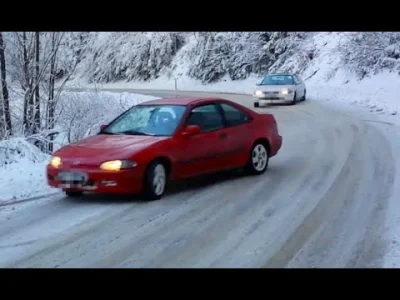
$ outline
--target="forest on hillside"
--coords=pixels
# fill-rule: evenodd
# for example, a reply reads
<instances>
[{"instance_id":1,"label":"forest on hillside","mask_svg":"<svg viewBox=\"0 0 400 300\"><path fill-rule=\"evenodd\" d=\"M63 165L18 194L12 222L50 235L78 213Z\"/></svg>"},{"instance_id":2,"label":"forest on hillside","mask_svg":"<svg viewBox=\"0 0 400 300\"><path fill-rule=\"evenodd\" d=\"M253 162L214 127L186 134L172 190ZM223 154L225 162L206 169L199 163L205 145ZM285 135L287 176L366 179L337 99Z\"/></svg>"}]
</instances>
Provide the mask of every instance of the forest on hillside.
<instances>
[{"instance_id":1,"label":"forest on hillside","mask_svg":"<svg viewBox=\"0 0 400 300\"><path fill-rule=\"evenodd\" d=\"M16 135L30 137L39 135L51 140L56 122L64 112L59 100L66 83L73 78L83 78L88 82L106 83L122 80L148 81L163 76L171 76L181 63L186 65L185 76L199 80L205 84L216 82L226 76L233 80L245 79L253 74L260 75L276 71L303 72L321 50L315 45L315 32L141 32L0 32L0 139L6 139ZM360 79L383 70L400 71L400 33L363 32L361 33L341 33L341 43L335 51L340 52L341 64L336 68L346 68L357 75Z\"/></svg>"}]
</instances>

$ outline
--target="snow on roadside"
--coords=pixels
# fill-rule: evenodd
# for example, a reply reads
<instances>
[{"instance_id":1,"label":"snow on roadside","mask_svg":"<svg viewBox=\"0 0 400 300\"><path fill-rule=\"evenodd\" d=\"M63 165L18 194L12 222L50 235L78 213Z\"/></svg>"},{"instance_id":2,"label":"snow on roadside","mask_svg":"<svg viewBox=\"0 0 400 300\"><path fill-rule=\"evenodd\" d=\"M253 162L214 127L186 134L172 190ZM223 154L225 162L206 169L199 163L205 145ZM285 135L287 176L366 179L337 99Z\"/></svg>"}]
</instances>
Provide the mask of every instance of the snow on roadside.
<instances>
[{"instance_id":1,"label":"snow on roadside","mask_svg":"<svg viewBox=\"0 0 400 300\"><path fill-rule=\"evenodd\" d=\"M261 81L261 78L254 76L244 80L232 81L227 77L223 78L220 82L208 84L203 84L201 81L189 78L186 76L180 76L177 80L177 90L186 91L233 93L244 94L251 94L255 87L255 84ZM68 85L68 88L85 89L92 89L123 90L130 89L163 90L175 90L175 78L170 79L165 76L161 76L155 80L144 82L137 81L139 82L132 81L128 82L124 81L102 84L97 83L95 84L88 83L83 80L77 82L73 82Z\"/></svg>"},{"instance_id":2,"label":"snow on roadside","mask_svg":"<svg viewBox=\"0 0 400 300\"><path fill-rule=\"evenodd\" d=\"M52 193L59 190L47 186L45 175L45 167L50 158L50 156L42 152L35 146L27 141L23 138L11 138L13 139L0 141L0 204ZM127 93L101 92L69 92L65 94L63 99L64 111L57 126L61 130L66 130L65 126L72 124L71 128L74 133L76 138L80 139L86 134L94 134L98 129L97 124L109 122L126 109L135 104L144 101L156 99L157 97ZM58 146L68 143L65 132L57 138ZM75 120L70 116L75 116Z\"/></svg>"},{"instance_id":3,"label":"snow on roadside","mask_svg":"<svg viewBox=\"0 0 400 300\"><path fill-rule=\"evenodd\" d=\"M45 185L45 166L50 157L49 155L43 153L35 146L22 138L14 138L9 140L0 141L0 204L6 202L13 200L17 200L43 194L54 192L55 190Z\"/></svg>"},{"instance_id":4,"label":"snow on roadside","mask_svg":"<svg viewBox=\"0 0 400 300\"><path fill-rule=\"evenodd\" d=\"M400 76L393 73L382 73L363 80L359 81L349 74L342 70L337 71L334 75L329 75L332 70L326 69L315 74L308 79L304 77L307 89L308 98L312 101L327 101L347 106L353 106L365 108L372 113L378 114L395 115L400 114ZM177 89L183 91L190 91L213 92L244 94L251 94L256 87L256 83L260 82L262 78L256 77L251 77L245 80L232 81L226 78L217 83L205 85L196 80L181 76L177 81ZM119 82L103 84L90 84L82 82L69 87L87 89L128 90L142 89L151 90L175 90L175 80L164 77L160 77L154 81L144 82Z\"/></svg>"}]
</instances>

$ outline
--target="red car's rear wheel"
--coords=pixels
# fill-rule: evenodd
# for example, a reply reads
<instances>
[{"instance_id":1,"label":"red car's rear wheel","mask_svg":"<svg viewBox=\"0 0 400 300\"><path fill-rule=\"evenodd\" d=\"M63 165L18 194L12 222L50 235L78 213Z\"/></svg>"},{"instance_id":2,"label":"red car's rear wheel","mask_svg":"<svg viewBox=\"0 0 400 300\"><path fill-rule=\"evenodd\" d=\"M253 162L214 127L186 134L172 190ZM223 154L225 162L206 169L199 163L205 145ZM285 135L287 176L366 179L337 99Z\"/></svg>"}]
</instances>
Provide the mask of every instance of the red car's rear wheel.
<instances>
[{"instance_id":1,"label":"red car's rear wheel","mask_svg":"<svg viewBox=\"0 0 400 300\"><path fill-rule=\"evenodd\" d=\"M253 146L251 151L249 157L247 165L247 169L250 174L259 175L265 172L268 166L269 160L269 148L266 142L261 141L257 141Z\"/></svg>"}]
</instances>

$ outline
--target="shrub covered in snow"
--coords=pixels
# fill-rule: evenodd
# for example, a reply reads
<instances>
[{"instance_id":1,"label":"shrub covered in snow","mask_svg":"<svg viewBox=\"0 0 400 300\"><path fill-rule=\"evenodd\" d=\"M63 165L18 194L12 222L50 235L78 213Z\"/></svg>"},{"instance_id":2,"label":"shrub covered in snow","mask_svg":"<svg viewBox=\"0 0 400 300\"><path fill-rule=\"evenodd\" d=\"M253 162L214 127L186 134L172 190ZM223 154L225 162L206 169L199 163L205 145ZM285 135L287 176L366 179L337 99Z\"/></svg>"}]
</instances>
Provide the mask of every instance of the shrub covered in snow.
<instances>
[{"instance_id":1,"label":"shrub covered in snow","mask_svg":"<svg viewBox=\"0 0 400 300\"><path fill-rule=\"evenodd\" d=\"M69 143L77 141L89 135L97 133L101 124L107 124L125 110L137 103L156 98L148 96L127 93L97 92L67 92L62 95L60 106L59 119L56 125L64 132L65 142Z\"/></svg>"},{"instance_id":2,"label":"shrub covered in snow","mask_svg":"<svg viewBox=\"0 0 400 300\"><path fill-rule=\"evenodd\" d=\"M94 134L99 131L99 126L104 123L108 123L125 110L135 104L144 101L155 99L157 97L127 93L99 92L95 91L89 92L78 92L64 91L60 96L57 106L56 117L56 127L52 130L43 130L38 134L26 137L25 140L32 144L33 147L42 149L45 153L46 145L52 135L55 148L56 149L65 144L77 141L89 135ZM14 130L14 136L22 136L22 95L17 89L13 89L11 95L13 99L12 106ZM10 141L1 141L5 143ZM5 152L0 149L0 152Z\"/></svg>"}]
</instances>

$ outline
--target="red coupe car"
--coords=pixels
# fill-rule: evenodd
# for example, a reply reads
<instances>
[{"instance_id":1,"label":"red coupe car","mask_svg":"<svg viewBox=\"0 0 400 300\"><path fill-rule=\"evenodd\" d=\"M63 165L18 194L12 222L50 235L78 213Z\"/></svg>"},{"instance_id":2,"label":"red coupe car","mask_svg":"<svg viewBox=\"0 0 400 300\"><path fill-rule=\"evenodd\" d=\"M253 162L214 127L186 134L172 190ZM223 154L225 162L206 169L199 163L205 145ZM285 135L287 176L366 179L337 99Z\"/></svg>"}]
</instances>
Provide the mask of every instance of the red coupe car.
<instances>
[{"instance_id":1,"label":"red coupe car","mask_svg":"<svg viewBox=\"0 0 400 300\"><path fill-rule=\"evenodd\" d=\"M147 101L134 106L123 113L107 125L102 125L98 134L68 145L55 152L47 167L47 179L50 186L62 189L70 197L81 195L85 191L100 193L144 194L148 200L161 199L170 180L176 180L213 172L244 167L250 174L262 174L266 169L270 158L276 155L282 144L282 138L279 134L276 121L272 114L259 114L230 100L210 98L172 98Z\"/></svg>"}]
</instances>

